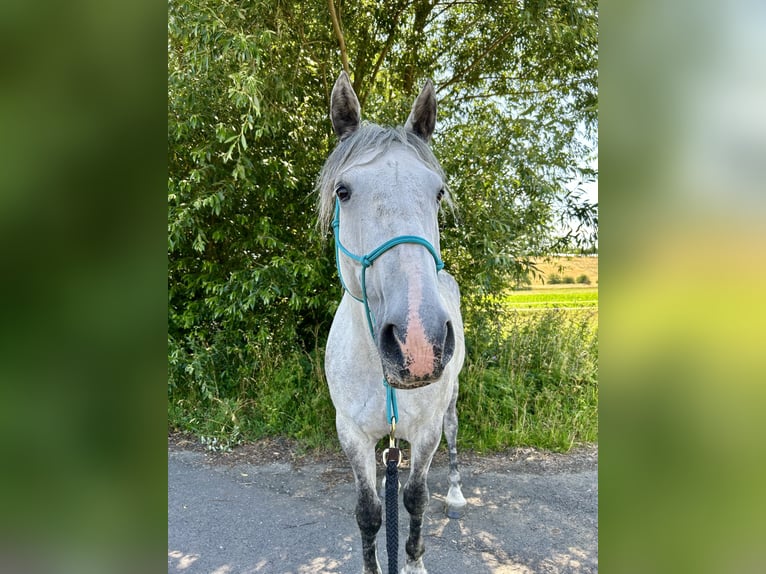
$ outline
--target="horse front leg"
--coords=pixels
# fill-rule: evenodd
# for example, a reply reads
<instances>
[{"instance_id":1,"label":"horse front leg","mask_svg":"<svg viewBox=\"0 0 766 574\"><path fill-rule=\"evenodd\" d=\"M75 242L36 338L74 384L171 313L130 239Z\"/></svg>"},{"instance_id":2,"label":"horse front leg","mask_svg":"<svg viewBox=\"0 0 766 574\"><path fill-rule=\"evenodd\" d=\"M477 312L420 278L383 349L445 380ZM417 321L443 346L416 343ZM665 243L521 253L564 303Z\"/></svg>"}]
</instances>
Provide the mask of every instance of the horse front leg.
<instances>
[{"instance_id":1,"label":"horse front leg","mask_svg":"<svg viewBox=\"0 0 766 574\"><path fill-rule=\"evenodd\" d=\"M362 541L363 563L363 574L381 574L382 572L377 558L376 537L382 522L381 514L382 506L373 486L357 483L357 489L358 499L356 509L356 518Z\"/></svg>"},{"instance_id":2,"label":"horse front leg","mask_svg":"<svg viewBox=\"0 0 766 574\"><path fill-rule=\"evenodd\" d=\"M458 387L456 383L451 400L443 420L443 427L449 451L449 490L446 499L446 513L449 518L461 518L464 514L466 505L466 501L462 493L461 484L461 479L458 467L457 452L457 444L458 421L456 409L456 404L458 393Z\"/></svg>"},{"instance_id":3,"label":"horse front leg","mask_svg":"<svg viewBox=\"0 0 766 574\"><path fill-rule=\"evenodd\" d=\"M375 490L376 475L375 458L375 444L353 426L345 423L342 419L338 418L336 424L341 445L351 465L354 474L357 494L357 502L355 510L355 514L362 541L363 565L363 574L383 574L377 557L376 537L382 523L382 505Z\"/></svg>"},{"instance_id":4,"label":"horse front leg","mask_svg":"<svg viewBox=\"0 0 766 574\"><path fill-rule=\"evenodd\" d=\"M436 428L411 443L411 471L403 493L403 499L404 505L410 515L410 523L409 534L406 544L406 566L401 570L401 574L427 574L422 558L425 550L422 534L423 517L428 504L429 494L427 483L427 476L433 456L438 446L441 435L441 426L436 424Z\"/></svg>"}]
</instances>

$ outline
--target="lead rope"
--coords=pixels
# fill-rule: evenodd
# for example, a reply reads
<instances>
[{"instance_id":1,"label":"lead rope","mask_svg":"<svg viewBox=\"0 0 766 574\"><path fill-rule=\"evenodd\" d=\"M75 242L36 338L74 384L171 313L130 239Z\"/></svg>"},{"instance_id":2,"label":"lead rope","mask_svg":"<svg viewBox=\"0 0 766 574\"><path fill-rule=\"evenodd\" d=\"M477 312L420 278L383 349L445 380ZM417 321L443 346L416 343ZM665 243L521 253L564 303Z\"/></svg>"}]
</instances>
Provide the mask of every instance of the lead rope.
<instances>
[{"instance_id":1,"label":"lead rope","mask_svg":"<svg viewBox=\"0 0 766 574\"><path fill-rule=\"evenodd\" d=\"M390 423L389 448L383 451L383 462L386 468L386 483L385 494L386 516L386 546L388 561L388 574L398 574L398 488L399 484L398 475L398 468L402 459L402 453L398 446L398 442L395 436L396 422L398 418L398 410L395 389L389 385L384 377L383 381L387 391L387 415Z\"/></svg>"},{"instance_id":2,"label":"lead rope","mask_svg":"<svg viewBox=\"0 0 766 574\"><path fill-rule=\"evenodd\" d=\"M398 466L401 460L401 451L394 446L387 449L384 453L384 458L386 461L386 491L385 495L386 513L386 546L388 561L388 574L397 574L398 566L398 485Z\"/></svg>"},{"instance_id":3,"label":"lead rope","mask_svg":"<svg viewBox=\"0 0 766 574\"><path fill-rule=\"evenodd\" d=\"M434 248L428 241L420 237L408 235L396 237L386 242L366 255L360 256L353 254L342 245L339 235L340 219L340 202L336 197L334 217L332 225L335 242L335 252L337 272L343 288L351 297L364 304L369 331L374 341L373 319L366 294L366 271L378 257L394 246L404 243L418 244L426 248L434 258L437 272L444 268L444 264ZM382 456L386 471L386 527L388 566L388 574L397 574L398 550L398 468L402 460L402 454L395 436L396 423L399 417L395 389L383 378L383 384L386 389L386 403L387 417L390 423L389 448L385 449ZM339 251L358 263L362 266L361 280L362 298L356 297L346 286L341 271Z\"/></svg>"}]
</instances>

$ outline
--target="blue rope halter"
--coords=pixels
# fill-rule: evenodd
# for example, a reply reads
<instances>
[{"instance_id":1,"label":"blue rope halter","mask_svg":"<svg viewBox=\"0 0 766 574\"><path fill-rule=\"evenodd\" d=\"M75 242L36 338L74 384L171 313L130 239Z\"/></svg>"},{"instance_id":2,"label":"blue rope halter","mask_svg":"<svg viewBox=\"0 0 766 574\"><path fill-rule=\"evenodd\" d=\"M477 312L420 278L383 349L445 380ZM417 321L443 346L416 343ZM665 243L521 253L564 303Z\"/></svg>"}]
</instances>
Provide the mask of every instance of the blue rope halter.
<instances>
[{"instance_id":1,"label":"blue rope halter","mask_svg":"<svg viewBox=\"0 0 766 574\"><path fill-rule=\"evenodd\" d=\"M422 237L407 235L397 236L387 241L367 254L360 256L352 253L341 243L339 235L340 221L340 201L336 197L334 216L332 224L335 242L335 254L337 271L342 287L350 296L364 305L368 325L371 336L374 340L374 322L366 291L366 270L384 253L394 247L404 243L417 244L426 248L434 259L437 272L442 270L445 266L432 244ZM362 298L356 297L347 287L341 271L339 251L362 266L361 280ZM383 383L387 391L387 417L392 427L398 419L398 410L395 389L389 385L384 376Z\"/></svg>"}]
</instances>

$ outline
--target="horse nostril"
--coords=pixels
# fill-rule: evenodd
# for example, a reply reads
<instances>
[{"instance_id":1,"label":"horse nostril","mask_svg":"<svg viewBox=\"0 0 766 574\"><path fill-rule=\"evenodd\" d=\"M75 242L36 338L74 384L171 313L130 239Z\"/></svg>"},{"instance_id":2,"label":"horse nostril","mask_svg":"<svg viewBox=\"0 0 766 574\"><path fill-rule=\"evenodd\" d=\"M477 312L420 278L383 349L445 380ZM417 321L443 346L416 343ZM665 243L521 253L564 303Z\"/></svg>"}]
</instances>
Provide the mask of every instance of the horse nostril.
<instances>
[{"instance_id":1,"label":"horse nostril","mask_svg":"<svg viewBox=\"0 0 766 574\"><path fill-rule=\"evenodd\" d=\"M451 321L446 321L446 331L444 341L442 347L442 354L441 363L442 367L446 366L453 356L455 348L455 339L454 332Z\"/></svg>"},{"instance_id":2,"label":"horse nostril","mask_svg":"<svg viewBox=\"0 0 766 574\"><path fill-rule=\"evenodd\" d=\"M403 357L400 344L396 336L396 326L390 323L383 326L380 332L379 339L379 346L381 354L396 364L403 364Z\"/></svg>"}]
</instances>

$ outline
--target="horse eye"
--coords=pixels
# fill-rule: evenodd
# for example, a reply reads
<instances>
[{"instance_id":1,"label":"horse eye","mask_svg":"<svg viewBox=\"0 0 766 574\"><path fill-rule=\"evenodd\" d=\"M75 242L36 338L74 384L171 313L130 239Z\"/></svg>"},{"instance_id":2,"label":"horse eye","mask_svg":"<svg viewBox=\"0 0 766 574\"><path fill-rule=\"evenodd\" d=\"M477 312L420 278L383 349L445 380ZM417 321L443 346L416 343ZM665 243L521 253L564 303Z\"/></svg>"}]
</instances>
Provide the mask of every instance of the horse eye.
<instances>
[{"instance_id":1,"label":"horse eye","mask_svg":"<svg viewBox=\"0 0 766 574\"><path fill-rule=\"evenodd\" d=\"M437 201L439 201L440 202L443 198L445 193L444 188L441 188L438 193L437 196Z\"/></svg>"},{"instance_id":2,"label":"horse eye","mask_svg":"<svg viewBox=\"0 0 766 574\"><path fill-rule=\"evenodd\" d=\"M335 188L335 193L337 198L342 202L347 201L350 197L351 193L344 185L340 185Z\"/></svg>"}]
</instances>

